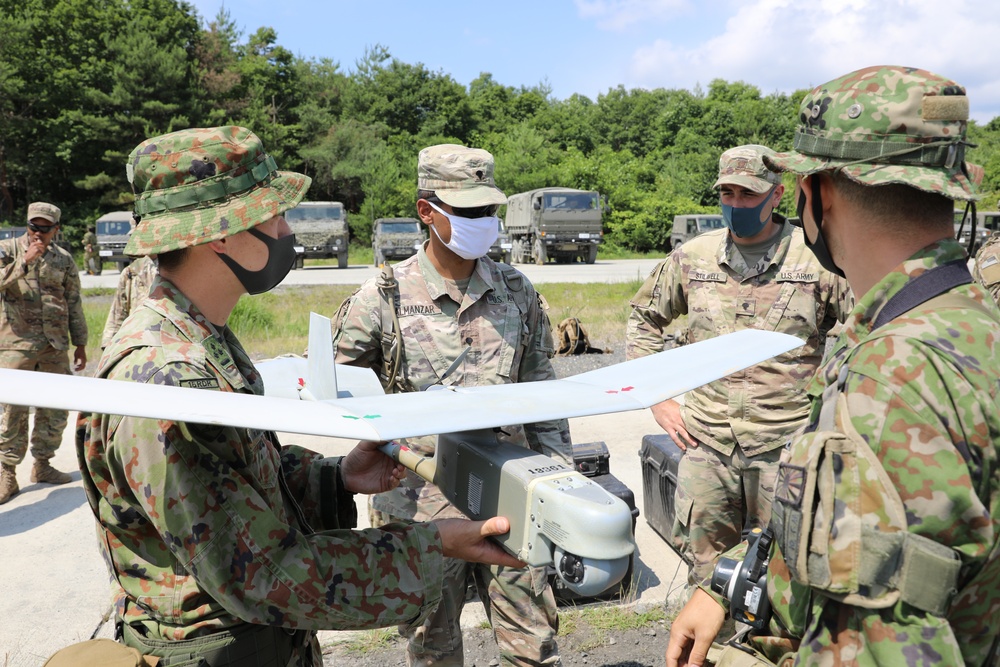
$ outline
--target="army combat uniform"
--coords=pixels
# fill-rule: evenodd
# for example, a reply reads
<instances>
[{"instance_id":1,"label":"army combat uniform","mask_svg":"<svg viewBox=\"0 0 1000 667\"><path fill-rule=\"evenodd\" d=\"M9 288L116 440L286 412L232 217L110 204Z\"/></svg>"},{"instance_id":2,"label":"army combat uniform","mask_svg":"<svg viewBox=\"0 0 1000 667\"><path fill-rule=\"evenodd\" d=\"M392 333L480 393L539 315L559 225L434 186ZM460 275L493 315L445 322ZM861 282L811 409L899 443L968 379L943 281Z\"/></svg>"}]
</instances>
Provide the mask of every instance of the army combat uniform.
<instances>
[{"instance_id":1,"label":"army combat uniform","mask_svg":"<svg viewBox=\"0 0 1000 667\"><path fill-rule=\"evenodd\" d=\"M430 385L479 386L554 379L550 358L553 350L548 318L533 287L522 275L506 266L506 275L489 257L478 258L471 278L463 284L441 278L422 247L417 254L393 267L398 286L398 317L403 347L401 373L404 391L421 390ZM542 568L516 570L484 566L448 559L445 598L438 611L423 626L415 624L401 631L413 637L410 648L420 660L442 665L462 664L460 614L465 597L467 572L472 568L505 662L516 664L550 664L557 659L555 636L558 624L555 602ZM336 362L382 370L383 307L376 280L372 279L343 304L334 324ZM373 508L388 519L417 521L463 515L445 499L439 488L409 472L398 489L373 497ZM572 449L566 420L511 426L503 428L506 440L566 462L572 462ZM426 455L433 455L437 437L411 439L408 446ZM425 637L440 651L422 650L420 645ZM450 367L464 353L460 363L445 377Z\"/></svg>"},{"instance_id":2,"label":"army combat uniform","mask_svg":"<svg viewBox=\"0 0 1000 667\"><path fill-rule=\"evenodd\" d=\"M126 266L120 275L115 295L111 305L103 332L101 345L102 349L107 347L116 333L130 313L145 299L157 274L157 268L154 260L147 256L143 256Z\"/></svg>"},{"instance_id":3,"label":"army combat uniform","mask_svg":"<svg viewBox=\"0 0 1000 667\"><path fill-rule=\"evenodd\" d=\"M700 446L686 450L680 465L673 541L694 563L688 580L694 585L710 574L716 556L739 541L745 518L752 525L767 526L779 452L790 436L805 423L809 408L804 389L820 363L828 331L849 313L851 296L846 281L823 269L804 243L802 230L785 223L776 212L773 219L783 225L776 240L754 267L748 266L728 229L715 230L696 237L675 250L655 268L630 303L633 309L627 324L626 355L629 360L664 350L663 331L676 316L688 315L687 334L692 343L748 328L776 331L797 336L805 342L803 346L686 393L682 412L685 428ZM756 480L756 489L743 487L747 478ZM733 506L742 497L746 507Z\"/></svg>"},{"instance_id":4,"label":"army combat uniform","mask_svg":"<svg viewBox=\"0 0 1000 667\"><path fill-rule=\"evenodd\" d=\"M438 604L442 587L442 554L437 530L431 525L391 526L383 530L351 531L357 518L353 496L342 487L339 457L328 458L296 446L279 446L275 434L247 429L96 415L92 421L88 441L78 452L87 497L98 518L98 538L112 573L115 605L126 645L209 652L202 643L250 636L249 645L254 652L291 646L289 665L317 665L323 662L315 641L315 630L371 628L419 620ZM111 379L221 391L263 394L261 377L229 328L219 331L168 281L156 281L150 297L129 318L104 353L97 375ZM246 664L246 658L230 655L228 664Z\"/></svg>"},{"instance_id":5,"label":"army combat uniform","mask_svg":"<svg viewBox=\"0 0 1000 667\"><path fill-rule=\"evenodd\" d=\"M966 259L958 243L949 239L921 250L883 278L859 302L824 368L808 389L813 405L808 435L797 439L782 460L776 507L787 506L788 515L809 509L810 502L839 509L830 517L818 511L802 530L815 533L808 559L810 586L793 580L788 561L807 557L800 545L779 546L770 560L769 585L773 615L769 636L755 637L753 643L774 661L796 649L795 664L918 665L994 665L1000 629L1000 435L1000 399L996 388L1000 370L1000 316L980 287L966 284L950 291L967 299L967 304L919 307L873 331L873 323L908 281L934 267ZM877 483L876 473L849 458L845 446L818 427L824 390L841 380L844 402L836 405L837 424L848 422L863 446L872 450L906 512L892 515L893 499ZM947 547L940 560L922 568L877 539L901 530ZM838 456L838 471L815 501L804 500L812 489L805 476L821 464L820 448L829 436L826 457ZM890 580L910 571L916 575L893 585L905 589L898 602L885 592ZM859 519L875 533L852 530L851 519ZM726 555L742 560L745 544ZM778 527L775 543L782 545L785 533ZM935 611L919 608L933 603L944 607Z\"/></svg>"},{"instance_id":6,"label":"army combat uniform","mask_svg":"<svg viewBox=\"0 0 1000 667\"><path fill-rule=\"evenodd\" d=\"M53 242L49 244L44 254L29 265L25 264L23 257L30 243L29 234L0 242L0 300L2 304L0 315L0 367L70 375L69 347L87 344L88 330L82 307L78 269L71 255ZM17 466L23 459L28 447L28 407L7 405L3 409L3 422L0 428L0 463ZM39 461L50 460L60 444L68 416L66 411L41 408L36 410L31 440L32 455Z\"/></svg>"},{"instance_id":7,"label":"army combat uniform","mask_svg":"<svg viewBox=\"0 0 1000 667\"><path fill-rule=\"evenodd\" d=\"M995 303L1000 304L1000 232L994 232L977 252L972 273L975 280L989 291Z\"/></svg>"}]
</instances>

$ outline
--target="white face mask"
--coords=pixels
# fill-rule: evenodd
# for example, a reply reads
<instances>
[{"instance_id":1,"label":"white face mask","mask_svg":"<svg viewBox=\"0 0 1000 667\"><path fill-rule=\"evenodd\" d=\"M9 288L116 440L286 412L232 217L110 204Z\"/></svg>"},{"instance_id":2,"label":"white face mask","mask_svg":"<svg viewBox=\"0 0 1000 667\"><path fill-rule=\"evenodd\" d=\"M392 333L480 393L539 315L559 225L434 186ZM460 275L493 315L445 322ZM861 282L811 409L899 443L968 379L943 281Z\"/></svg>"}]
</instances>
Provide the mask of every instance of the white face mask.
<instances>
[{"instance_id":1,"label":"white face mask","mask_svg":"<svg viewBox=\"0 0 1000 667\"><path fill-rule=\"evenodd\" d=\"M466 260L473 260L485 256L498 236L499 226L499 219L495 216L470 219L447 213L433 203L428 201L429 206L448 219L451 225L451 239L445 245L456 254ZM443 241L438 234L435 227L430 225L438 239Z\"/></svg>"}]
</instances>

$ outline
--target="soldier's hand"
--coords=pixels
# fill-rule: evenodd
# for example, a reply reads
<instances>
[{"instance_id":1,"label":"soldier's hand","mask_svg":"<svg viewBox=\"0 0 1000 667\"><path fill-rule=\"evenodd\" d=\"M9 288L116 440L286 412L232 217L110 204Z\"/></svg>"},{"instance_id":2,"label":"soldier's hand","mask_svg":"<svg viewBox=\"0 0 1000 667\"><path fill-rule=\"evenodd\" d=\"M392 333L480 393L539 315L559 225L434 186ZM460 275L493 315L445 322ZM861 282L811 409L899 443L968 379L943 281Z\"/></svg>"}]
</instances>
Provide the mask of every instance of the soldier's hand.
<instances>
[{"instance_id":1,"label":"soldier's hand","mask_svg":"<svg viewBox=\"0 0 1000 667\"><path fill-rule=\"evenodd\" d=\"M47 248L47 244L40 240L34 240L29 245L23 257L25 263L30 264L43 255Z\"/></svg>"},{"instance_id":2,"label":"soldier's hand","mask_svg":"<svg viewBox=\"0 0 1000 667\"><path fill-rule=\"evenodd\" d=\"M699 588L694 593L670 627L669 643L665 655L667 667L699 667L705 663L709 648L723 625L725 618L725 609L703 590Z\"/></svg>"},{"instance_id":3,"label":"soldier's hand","mask_svg":"<svg viewBox=\"0 0 1000 667\"><path fill-rule=\"evenodd\" d=\"M378 450L381 443L370 441L360 441L340 463L346 488L349 492L371 494L384 492L396 488L405 474L405 467L397 463L391 458Z\"/></svg>"},{"instance_id":4,"label":"soldier's hand","mask_svg":"<svg viewBox=\"0 0 1000 667\"><path fill-rule=\"evenodd\" d=\"M471 562L499 565L507 567L520 568L526 567L525 563L510 555L488 537L507 533L510 528L509 520L504 517L495 517L485 521L474 521L463 519L439 519L432 522L438 529L441 536L444 555Z\"/></svg>"},{"instance_id":5,"label":"soldier's hand","mask_svg":"<svg viewBox=\"0 0 1000 667\"><path fill-rule=\"evenodd\" d=\"M86 366L87 362L86 346L82 345L80 346L76 346L74 353L74 371L78 372L83 370Z\"/></svg>"},{"instance_id":6,"label":"soldier's hand","mask_svg":"<svg viewBox=\"0 0 1000 667\"><path fill-rule=\"evenodd\" d=\"M688 446L696 448L697 443L686 430L681 414L680 404L676 400L669 399L651 407L651 411L657 423L667 432L682 451L686 451Z\"/></svg>"}]
</instances>

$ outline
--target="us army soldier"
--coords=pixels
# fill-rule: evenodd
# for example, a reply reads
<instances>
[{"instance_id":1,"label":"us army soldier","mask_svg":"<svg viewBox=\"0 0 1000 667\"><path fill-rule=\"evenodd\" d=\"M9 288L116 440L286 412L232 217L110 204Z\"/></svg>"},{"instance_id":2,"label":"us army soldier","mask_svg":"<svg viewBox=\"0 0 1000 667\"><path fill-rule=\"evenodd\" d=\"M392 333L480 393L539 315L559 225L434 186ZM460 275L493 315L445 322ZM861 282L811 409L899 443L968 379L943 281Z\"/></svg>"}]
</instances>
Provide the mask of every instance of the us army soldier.
<instances>
[{"instance_id":1,"label":"us army soldier","mask_svg":"<svg viewBox=\"0 0 1000 667\"><path fill-rule=\"evenodd\" d=\"M73 345L73 369L80 372L86 365L86 346L88 331L82 308L78 269L71 255L53 242L59 228L61 210L50 203L34 202L28 206L26 233L19 237L0 241L0 296L3 306L0 316L0 367L71 375L68 348ZM20 491L15 475L16 467L23 459L28 448L28 407L4 405L0 432L0 504L6 503ZM52 467L50 460L59 446L68 418L67 411L39 408L36 412L31 438L31 453L35 460L30 479L33 483L66 484L71 476Z\"/></svg>"},{"instance_id":2,"label":"us army soldier","mask_svg":"<svg viewBox=\"0 0 1000 667\"><path fill-rule=\"evenodd\" d=\"M632 312L627 324L626 355L630 359L664 350L664 330L675 317L687 314L689 343L748 328L778 331L802 338L804 346L686 393L684 408L672 399L651 408L655 419L685 452L679 464L675 525L671 533L675 544L693 562L688 581L694 586L711 573L716 556L742 541L742 530L768 525L778 458L787 438L804 424L809 410L804 388L820 364L828 333L850 311L850 294L845 280L822 268L804 243L803 233L775 212L785 190L779 174L764 167L763 157L774 152L760 144L730 148L720 157L717 187L726 228L703 234L684 243L657 266L632 300Z\"/></svg>"},{"instance_id":3,"label":"us army soldier","mask_svg":"<svg viewBox=\"0 0 1000 667\"><path fill-rule=\"evenodd\" d=\"M99 251L99 242L95 232L95 228L92 224L87 230L83 237L82 242L84 253L84 261L85 269L89 275L100 275L102 269Z\"/></svg>"},{"instance_id":4,"label":"us army soldier","mask_svg":"<svg viewBox=\"0 0 1000 667\"><path fill-rule=\"evenodd\" d=\"M430 230L429 238L415 256L397 264L391 274L367 282L342 305L333 327L336 362L369 367L379 373L390 391L417 391L436 384L463 386L491 385L553 379L551 329L539 297L527 279L512 267L495 263L486 255L498 232L497 209L507 199L494 183L494 158L485 150L447 144L422 149L418 157L417 213ZM462 665L463 649L460 619L470 573L474 578L494 629L504 665L558 665L556 604L544 568L496 570L452 559L446 562L444 599L436 612L425 621L407 624L400 629L408 639L408 662L412 665ZM463 516L444 497L439 488L410 473L398 489L372 498L374 524L391 521L418 521L440 516ZM510 441L572 464L572 449L566 420L503 428ZM411 440L408 446L428 456L434 453L436 437Z\"/></svg>"},{"instance_id":5,"label":"us army soldier","mask_svg":"<svg viewBox=\"0 0 1000 667\"><path fill-rule=\"evenodd\" d=\"M808 243L826 269L844 274L859 300L808 393L813 403L808 426L782 453L771 525L774 541L765 583L772 610L770 623L742 647L783 665L997 665L1000 638L1000 396L996 391L1000 373L1000 314L986 293L971 280L964 250L953 237L953 200L969 201L977 197L964 159L969 103L961 84L925 70L884 65L855 71L815 88L803 98L792 151L764 157L768 166L796 174L798 207ZM748 604L740 595L728 601L703 585L672 625L666 664L701 664L729 606ZM743 545L726 555L742 560ZM745 659L747 652L726 648Z\"/></svg>"},{"instance_id":6,"label":"us army soldier","mask_svg":"<svg viewBox=\"0 0 1000 667\"><path fill-rule=\"evenodd\" d=\"M102 349L107 347L127 317L148 295L157 273L155 260L147 255L128 264L120 275L114 298L112 302L103 332L101 345Z\"/></svg>"},{"instance_id":7,"label":"us army soldier","mask_svg":"<svg viewBox=\"0 0 1000 667\"><path fill-rule=\"evenodd\" d=\"M323 664L315 630L372 628L419 620L438 606L442 584L442 558L451 556L511 566L519 563L483 537L507 531L505 518L481 522L447 520L355 532L356 508L352 493L386 491L398 484L403 469L376 450L377 443L362 442L345 457L327 458L297 446L281 446L273 432L94 414L85 442L78 452L87 498L98 520L98 540L111 570L118 639L146 655L220 667L306 666ZM269 291L287 275L295 259L294 238L282 214L302 200L311 180L301 174L279 171L255 134L239 126L178 131L144 141L128 156L127 175L136 195L135 212L140 220L126 247L126 254L158 257L159 275L148 298L129 317L104 352L96 376L122 381L253 394L263 394L262 379L226 322L241 295Z\"/></svg>"}]
</instances>

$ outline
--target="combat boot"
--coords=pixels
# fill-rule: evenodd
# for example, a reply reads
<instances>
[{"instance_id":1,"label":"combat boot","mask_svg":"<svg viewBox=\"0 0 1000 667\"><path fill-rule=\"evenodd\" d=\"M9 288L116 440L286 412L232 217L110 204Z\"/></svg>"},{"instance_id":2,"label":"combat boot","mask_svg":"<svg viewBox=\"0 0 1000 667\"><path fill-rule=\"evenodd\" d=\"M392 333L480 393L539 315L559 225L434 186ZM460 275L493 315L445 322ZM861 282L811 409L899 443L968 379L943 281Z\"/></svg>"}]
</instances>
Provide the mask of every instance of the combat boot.
<instances>
[{"instance_id":1,"label":"combat boot","mask_svg":"<svg viewBox=\"0 0 1000 667\"><path fill-rule=\"evenodd\" d=\"M2 464L2 470L0 470L0 504L6 503L13 497L18 494L20 490L16 478L14 465Z\"/></svg>"},{"instance_id":2,"label":"combat boot","mask_svg":"<svg viewBox=\"0 0 1000 667\"><path fill-rule=\"evenodd\" d=\"M54 484L65 484L71 482L71 476L60 471L51 466L48 460L36 459L30 478L31 482Z\"/></svg>"}]
</instances>

